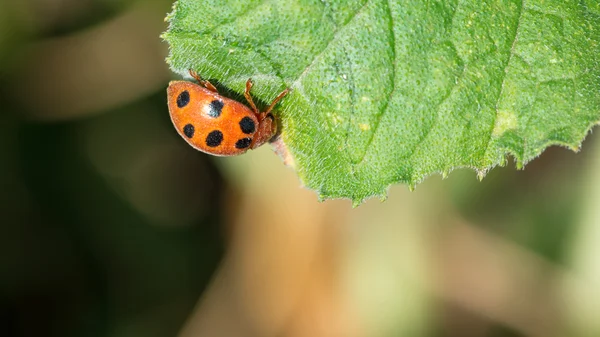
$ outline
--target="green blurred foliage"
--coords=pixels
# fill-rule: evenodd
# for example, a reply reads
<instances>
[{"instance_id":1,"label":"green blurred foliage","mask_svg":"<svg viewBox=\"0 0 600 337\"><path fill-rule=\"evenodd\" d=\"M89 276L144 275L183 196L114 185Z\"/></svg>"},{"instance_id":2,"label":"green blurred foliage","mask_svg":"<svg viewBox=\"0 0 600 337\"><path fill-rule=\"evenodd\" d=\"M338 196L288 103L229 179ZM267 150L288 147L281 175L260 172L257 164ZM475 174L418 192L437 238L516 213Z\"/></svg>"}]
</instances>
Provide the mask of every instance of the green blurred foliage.
<instances>
[{"instance_id":1,"label":"green blurred foliage","mask_svg":"<svg viewBox=\"0 0 600 337\"><path fill-rule=\"evenodd\" d=\"M89 1L32 2L0 2L0 189L0 323L2 336L172 336L176 334L207 284L223 254L221 202L226 185L209 157L195 155L195 151L169 133L172 127L165 105L164 91L166 78L161 86L124 104L100 109L91 117L82 116L63 121L53 121L49 114L44 122L30 117L36 115L15 93L14 82L22 80L20 69L31 67L26 53L41 44L48 44L102 26L129 11L135 11L133 1ZM160 25L171 1L154 1L154 18ZM161 46L157 31L150 31L141 38ZM96 79L84 77L79 85L85 87ZM60 86L63 77L48 79ZM86 67L95 67L94 59L88 59ZM27 96L27 85L17 89ZM87 99L74 94L71 100ZM167 67L162 62L156 68ZM167 142L170 147L160 150ZM39 99L32 94L31 101Z\"/></svg>"}]
</instances>

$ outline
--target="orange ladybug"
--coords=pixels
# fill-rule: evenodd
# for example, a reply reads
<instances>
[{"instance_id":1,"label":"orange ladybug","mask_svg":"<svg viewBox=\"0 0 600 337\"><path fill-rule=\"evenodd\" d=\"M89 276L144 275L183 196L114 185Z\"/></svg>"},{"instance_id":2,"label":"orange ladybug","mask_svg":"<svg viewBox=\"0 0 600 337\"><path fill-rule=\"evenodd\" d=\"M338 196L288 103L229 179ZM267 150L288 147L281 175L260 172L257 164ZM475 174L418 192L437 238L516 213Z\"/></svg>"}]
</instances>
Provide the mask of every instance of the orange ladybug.
<instances>
[{"instance_id":1,"label":"orange ladybug","mask_svg":"<svg viewBox=\"0 0 600 337\"><path fill-rule=\"evenodd\" d=\"M203 79L194 71L190 70L190 75L197 80L198 84L186 81L171 81L167 90L169 111L172 121L179 134L193 147L205 153L220 156L230 156L242 154L249 149L255 149L271 139L277 131L277 125L271 111L278 102L289 92L289 88L280 93L274 100L265 112L259 112L250 95L250 90L253 84L251 78L247 81L244 95L252 109L237 101L223 97L209 81Z\"/></svg>"}]
</instances>

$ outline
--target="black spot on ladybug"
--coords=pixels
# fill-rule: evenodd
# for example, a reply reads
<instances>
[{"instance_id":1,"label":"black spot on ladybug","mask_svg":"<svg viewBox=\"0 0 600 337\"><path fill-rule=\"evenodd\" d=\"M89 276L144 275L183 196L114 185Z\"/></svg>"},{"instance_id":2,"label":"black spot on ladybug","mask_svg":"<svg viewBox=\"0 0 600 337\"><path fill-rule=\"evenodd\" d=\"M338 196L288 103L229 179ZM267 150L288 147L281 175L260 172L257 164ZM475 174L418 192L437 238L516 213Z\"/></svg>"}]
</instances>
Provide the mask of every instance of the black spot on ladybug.
<instances>
[{"instance_id":1,"label":"black spot on ladybug","mask_svg":"<svg viewBox=\"0 0 600 337\"><path fill-rule=\"evenodd\" d=\"M239 149L244 149L250 146L251 142L251 138L243 138L241 139L240 139L236 142L235 147Z\"/></svg>"},{"instance_id":2,"label":"black spot on ladybug","mask_svg":"<svg viewBox=\"0 0 600 337\"><path fill-rule=\"evenodd\" d=\"M189 138L192 138L195 132L195 127L191 124L186 124L183 129L183 133Z\"/></svg>"},{"instance_id":3,"label":"black spot on ladybug","mask_svg":"<svg viewBox=\"0 0 600 337\"><path fill-rule=\"evenodd\" d=\"M221 101L217 100L213 100L209 105L209 109L208 114L210 117L216 118L220 116L222 112L222 109L224 105L225 104Z\"/></svg>"},{"instance_id":4,"label":"black spot on ladybug","mask_svg":"<svg viewBox=\"0 0 600 337\"><path fill-rule=\"evenodd\" d=\"M216 147L220 145L223 140L223 134L220 130L215 130L210 132L206 138L206 144L210 147Z\"/></svg>"},{"instance_id":5,"label":"black spot on ladybug","mask_svg":"<svg viewBox=\"0 0 600 337\"><path fill-rule=\"evenodd\" d=\"M178 107L181 108L182 108L188 105L190 101L190 96L188 91L187 90L183 90L178 96L176 102Z\"/></svg>"},{"instance_id":6,"label":"black spot on ladybug","mask_svg":"<svg viewBox=\"0 0 600 337\"><path fill-rule=\"evenodd\" d=\"M255 124L253 120L249 117L246 116L240 120L239 124L242 132L246 134L250 134L254 132L255 130Z\"/></svg>"}]
</instances>

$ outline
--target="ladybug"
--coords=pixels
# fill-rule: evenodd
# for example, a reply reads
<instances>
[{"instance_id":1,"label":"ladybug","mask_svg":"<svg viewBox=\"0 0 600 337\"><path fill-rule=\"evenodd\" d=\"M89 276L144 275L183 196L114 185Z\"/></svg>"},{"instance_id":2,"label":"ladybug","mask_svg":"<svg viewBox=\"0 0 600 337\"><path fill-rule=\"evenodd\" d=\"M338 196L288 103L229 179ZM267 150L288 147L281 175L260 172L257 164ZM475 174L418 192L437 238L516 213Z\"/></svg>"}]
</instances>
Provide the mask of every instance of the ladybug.
<instances>
[{"instance_id":1,"label":"ladybug","mask_svg":"<svg viewBox=\"0 0 600 337\"><path fill-rule=\"evenodd\" d=\"M184 81L170 81L167 91L168 95L168 106L172 122L180 135L193 147L203 152L218 156L230 156L242 154L249 149L255 149L270 140L277 131L277 124L271 110L291 89L286 89L277 96L265 112L260 112L254 103L250 93L253 83L251 79L247 80L244 95L251 108L237 101L221 96L213 85L208 81L202 79L195 71L189 70L190 75L199 83Z\"/></svg>"}]
</instances>

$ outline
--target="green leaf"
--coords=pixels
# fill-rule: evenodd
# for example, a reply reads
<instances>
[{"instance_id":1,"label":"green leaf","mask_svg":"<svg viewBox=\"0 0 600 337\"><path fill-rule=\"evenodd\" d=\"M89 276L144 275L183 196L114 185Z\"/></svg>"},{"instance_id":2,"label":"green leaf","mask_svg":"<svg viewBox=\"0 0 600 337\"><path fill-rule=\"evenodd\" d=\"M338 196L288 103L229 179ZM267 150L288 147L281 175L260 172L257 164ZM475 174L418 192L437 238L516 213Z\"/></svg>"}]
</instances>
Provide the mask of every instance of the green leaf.
<instances>
[{"instance_id":1,"label":"green leaf","mask_svg":"<svg viewBox=\"0 0 600 337\"><path fill-rule=\"evenodd\" d=\"M384 196L390 184L401 182L414 186L433 173L447 174L455 168L468 167L476 169L481 177L492 167L505 164L507 155L513 155L519 168L540 154L546 147L556 144L576 150L593 125L600 121L600 2L596 0L445 0L389 0L219 1L179 0L168 18L170 26L164 37L170 45L169 64L175 72L185 75L190 68L240 93L247 78L252 77L255 83L253 94L267 103L286 86L295 90L280 103L278 111L283 140L294 160L297 173L306 186L316 190L322 198L347 197L357 203L370 196Z\"/></svg>"}]
</instances>

